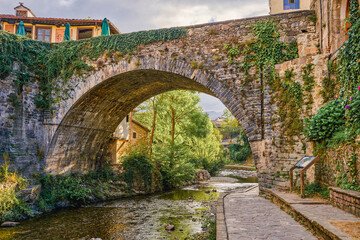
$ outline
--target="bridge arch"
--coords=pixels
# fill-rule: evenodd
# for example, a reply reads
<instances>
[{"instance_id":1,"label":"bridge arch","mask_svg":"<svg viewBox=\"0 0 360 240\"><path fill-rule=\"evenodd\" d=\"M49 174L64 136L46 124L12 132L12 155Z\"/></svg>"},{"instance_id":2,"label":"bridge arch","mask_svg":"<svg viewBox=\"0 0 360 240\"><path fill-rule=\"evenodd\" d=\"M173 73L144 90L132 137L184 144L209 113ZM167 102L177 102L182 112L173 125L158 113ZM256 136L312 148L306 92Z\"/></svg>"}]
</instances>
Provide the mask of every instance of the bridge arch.
<instances>
[{"instance_id":1,"label":"bridge arch","mask_svg":"<svg viewBox=\"0 0 360 240\"><path fill-rule=\"evenodd\" d=\"M52 174L59 173L78 172L95 169L102 164L100 160L107 141L123 118L133 109L142 102L151 97L164 92L174 90L194 90L212 95L220 99L236 118L244 129L253 147L256 141L261 140L261 133L260 112L253 106L259 106L261 99L255 97L249 98L244 94L240 97L213 75L204 69L194 69L187 61L157 55L140 58L135 57L129 61L125 60L108 64L90 75L78 84L71 98L62 103L51 121L58 122L50 134L50 139L45 161L45 171ZM73 79L74 83L79 79ZM255 155L258 153L253 151Z\"/></svg>"}]
</instances>

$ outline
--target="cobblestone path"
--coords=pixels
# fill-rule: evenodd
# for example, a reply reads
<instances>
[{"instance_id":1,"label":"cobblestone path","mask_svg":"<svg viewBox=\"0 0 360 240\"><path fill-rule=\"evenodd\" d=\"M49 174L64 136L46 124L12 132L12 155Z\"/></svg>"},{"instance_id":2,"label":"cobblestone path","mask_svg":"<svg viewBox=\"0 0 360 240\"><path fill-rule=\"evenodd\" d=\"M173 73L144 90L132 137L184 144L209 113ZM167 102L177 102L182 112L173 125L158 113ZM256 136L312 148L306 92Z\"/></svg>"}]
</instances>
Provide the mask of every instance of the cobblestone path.
<instances>
[{"instance_id":1,"label":"cobblestone path","mask_svg":"<svg viewBox=\"0 0 360 240\"><path fill-rule=\"evenodd\" d=\"M280 210L279 207L267 200L258 196L258 188L254 189L244 193L232 193L226 196L224 200L226 228L227 227L229 240L248 240L252 239L281 240L312 240L318 239L307 230L293 219L286 213Z\"/></svg>"}]
</instances>

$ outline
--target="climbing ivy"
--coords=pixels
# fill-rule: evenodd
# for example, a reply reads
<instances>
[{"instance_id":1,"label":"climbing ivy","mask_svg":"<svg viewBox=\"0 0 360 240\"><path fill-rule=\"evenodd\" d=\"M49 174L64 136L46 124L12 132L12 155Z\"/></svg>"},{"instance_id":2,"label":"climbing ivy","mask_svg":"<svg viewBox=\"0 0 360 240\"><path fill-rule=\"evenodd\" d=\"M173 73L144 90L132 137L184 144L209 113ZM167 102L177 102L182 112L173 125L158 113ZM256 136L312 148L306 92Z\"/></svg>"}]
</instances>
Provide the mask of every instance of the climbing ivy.
<instances>
[{"instance_id":1,"label":"climbing ivy","mask_svg":"<svg viewBox=\"0 0 360 240\"><path fill-rule=\"evenodd\" d=\"M355 91L360 82L360 43L360 17L359 2L356 0L350 0L350 6L349 8L350 14L347 20L351 25L347 34L348 40L345 42L344 47L340 51L340 57L338 67L338 76L340 81L341 87L341 95L349 96Z\"/></svg>"},{"instance_id":2,"label":"climbing ivy","mask_svg":"<svg viewBox=\"0 0 360 240\"><path fill-rule=\"evenodd\" d=\"M278 92L277 96L280 98L280 117L286 129L292 129L296 128L295 133L289 130L288 134L297 135L301 131L302 121L293 121L292 118L300 118L298 110L303 100L303 95L301 91L301 84L293 82L282 82L275 70L275 65L287 61L294 59L298 57L298 50L296 40L288 44L280 40L280 33L277 28L278 24L271 20L260 21L254 24L251 32L253 39L239 45L233 44L225 44L227 59L229 64L238 64L238 69L245 74L243 83L246 84L254 79L260 79L261 89L262 109L263 103L265 86L264 82L266 81L274 92ZM242 61L238 62L234 61L234 57L242 56ZM256 71L254 77L249 71L254 68ZM290 79L293 75L292 71L287 73ZM286 112L291 109L295 109L294 112ZM261 123L263 128L263 118ZM287 128L290 123L291 128Z\"/></svg>"},{"instance_id":3,"label":"climbing ivy","mask_svg":"<svg viewBox=\"0 0 360 240\"><path fill-rule=\"evenodd\" d=\"M303 85L303 90L305 93L306 100L305 104L307 107L307 109L311 109L311 103L312 105L314 101L312 95L312 90L315 85L314 77L312 73L313 72L314 64L311 63L302 68L302 78L304 86Z\"/></svg>"},{"instance_id":4,"label":"climbing ivy","mask_svg":"<svg viewBox=\"0 0 360 240\"><path fill-rule=\"evenodd\" d=\"M94 69L93 64L99 57L111 58L115 60L119 60L125 55L136 54L139 45L144 45L161 41L165 42L171 40L183 37L186 33L186 29L182 28L171 28L148 31L143 31L127 34L107 36L101 36L80 41L68 41L60 43L47 43L33 40L3 31L0 31L0 78L4 78L10 75L11 73L17 76L15 84L18 89L22 89L22 85L29 83L34 80L38 82L40 91L35 100L37 106L43 110L50 110L53 104L69 97L74 87L69 84L70 78L75 75L82 77L87 73ZM15 68L15 62L20 66Z\"/></svg>"},{"instance_id":5,"label":"climbing ivy","mask_svg":"<svg viewBox=\"0 0 360 240\"><path fill-rule=\"evenodd\" d=\"M244 57L243 63L238 67L248 75L250 68L256 67L257 73L261 76L266 72L273 76L275 72L275 65L286 61L294 59L298 57L298 52L297 45L296 41L287 44L279 39L280 37L280 33L277 29L277 24L270 20L260 21L254 24L252 28L252 33L255 37L254 40L249 42L244 48L241 53Z\"/></svg>"},{"instance_id":6,"label":"climbing ivy","mask_svg":"<svg viewBox=\"0 0 360 240\"><path fill-rule=\"evenodd\" d=\"M294 75L293 70L286 70L283 80L278 77L274 79L273 86L275 86L277 92L277 96L279 107L279 114L280 120L282 124L282 128L285 134L290 137L299 136L303 128L303 122L301 118L301 113L303 101L303 96L301 84L293 80Z\"/></svg>"}]
</instances>

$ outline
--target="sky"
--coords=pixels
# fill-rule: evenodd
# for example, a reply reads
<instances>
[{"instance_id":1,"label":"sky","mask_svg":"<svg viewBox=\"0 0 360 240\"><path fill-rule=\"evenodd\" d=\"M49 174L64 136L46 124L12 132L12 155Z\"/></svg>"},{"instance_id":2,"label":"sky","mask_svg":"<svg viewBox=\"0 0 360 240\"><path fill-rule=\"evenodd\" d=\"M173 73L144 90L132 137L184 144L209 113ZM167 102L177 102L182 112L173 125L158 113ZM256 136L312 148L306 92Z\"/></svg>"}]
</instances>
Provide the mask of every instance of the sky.
<instances>
[{"instance_id":1,"label":"sky","mask_svg":"<svg viewBox=\"0 0 360 240\"><path fill-rule=\"evenodd\" d=\"M242 18L265 15L269 12L268 0L167 0L66 0L22 0L25 6L31 9L34 14L38 17L50 17L69 18L86 19L84 18L99 19L107 18L123 33L135 32L137 31L180 26L184 26L210 22ZM214 116L217 114L209 112L215 112L221 115L225 107L218 99L201 93L201 105L205 111ZM14 7L19 5L19 0L0 0L0 14L14 14Z\"/></svg>"}]
</instances>

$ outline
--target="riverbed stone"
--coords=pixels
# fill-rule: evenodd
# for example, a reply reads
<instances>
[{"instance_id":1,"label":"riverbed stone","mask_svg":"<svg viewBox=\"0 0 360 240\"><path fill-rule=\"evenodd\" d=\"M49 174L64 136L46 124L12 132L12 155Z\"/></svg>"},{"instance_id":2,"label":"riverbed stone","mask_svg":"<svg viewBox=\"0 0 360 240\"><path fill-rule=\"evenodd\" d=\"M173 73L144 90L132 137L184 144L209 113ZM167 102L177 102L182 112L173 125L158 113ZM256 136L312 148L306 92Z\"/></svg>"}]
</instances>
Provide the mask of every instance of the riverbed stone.
<instances>
[{"instance_id":1,"label":"riverbed stone","mask_svg":"<svg viewBox=\"0 0 360 240\"><path fill-rule=\"evenodd\" d=\"M206 181L210 179L211 177L210 173L206 170L197 170L196 174L195 172L194 180L192 181L197 182Z\"/></svg>"},{"instance_id":2,"label":"riverbed stone","mask_svg":"<svg viewBox=\"0 0 360 240\"><path fill-rule=\"evenodd\" d=\"M4 222L0 225L2 227L14 227L19 224L19 222L15 222L8 221Z\"/></svg>"},{"instance_id":3,"label":"riverbed stone","mask_svg":"<svg viewBox=\"0 0 360 240\"><path fill-rule=\"evenodd\" d=\"M173 225L167 225L165 228L165 230L170 231L174 231L175 230L175 226Z\"/></svg>"}]
</instances>

